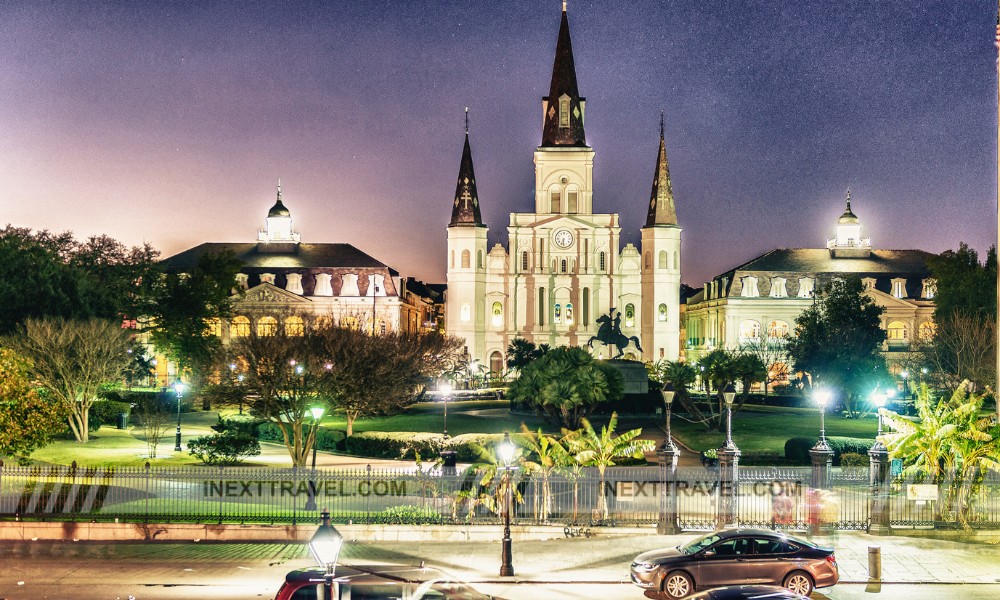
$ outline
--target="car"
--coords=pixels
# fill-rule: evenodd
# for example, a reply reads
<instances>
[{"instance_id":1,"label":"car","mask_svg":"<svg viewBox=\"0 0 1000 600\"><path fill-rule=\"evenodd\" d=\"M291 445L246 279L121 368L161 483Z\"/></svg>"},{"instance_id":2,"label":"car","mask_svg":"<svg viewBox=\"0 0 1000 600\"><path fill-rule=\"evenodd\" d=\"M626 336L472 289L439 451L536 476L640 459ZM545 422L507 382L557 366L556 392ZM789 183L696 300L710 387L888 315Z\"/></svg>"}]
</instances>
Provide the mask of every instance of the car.
<instances>
[{"instance_id":1,"label":"car","mask_svg":"<svg viewBox=\"0 0 1000 600\"><path fill-rule=\"evenodd\" d=\"M814 588L836 585L839 579L839 572L833 548L820 546L781 532L756 529L730 529L713 532L676 547L649 551L636 556L631 565L631 580L639 587L662 592L668 598L685 598L697 591L720 586L744 584L757 584L781 586L803 596L808 596Z\"/></svg>"},{"instance_id":2,"label":"car","mask_svg":"<svg viewBox=\"0 0 1000 600\"><path fill-rule=\"evenodd\" d=\"M442 572L434 568L377 565L373 566L337 566L329 599L325 592L324 569L317 567L293 570L287 575L274 600L499 600L480 593L468 585L451 580Z\"/></svg>"},{"instance_id":3,"label":"car","mask_svg":"<svg viewBox=\"0 0 1000 600\"><path fill-rule=\"evenodd\" d=\"M700 592L688 597L687 600L808 600L807 596L801 595L785 588L774 586L748 585L722 587Z\"/></svg>"}]
</instances>

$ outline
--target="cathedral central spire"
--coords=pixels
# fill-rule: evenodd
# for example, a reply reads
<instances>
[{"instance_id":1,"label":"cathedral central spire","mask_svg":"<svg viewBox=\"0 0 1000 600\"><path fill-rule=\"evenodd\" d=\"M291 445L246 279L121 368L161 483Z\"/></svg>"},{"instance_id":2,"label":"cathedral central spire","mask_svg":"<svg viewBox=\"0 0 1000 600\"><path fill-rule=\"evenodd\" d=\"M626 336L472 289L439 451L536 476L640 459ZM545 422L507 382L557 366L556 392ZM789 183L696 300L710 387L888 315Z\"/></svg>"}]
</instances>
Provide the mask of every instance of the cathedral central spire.
<instances>
[{"instance_id":1,"label":"cathedral central spire","mask_svg":"<svg viewBox=\"0 0 1000 600\"><path fill-rule=\"evenodd\" d=\"M561 146L587 147L584 127L585 98L580 97L577 84L566 6L564 1L549 93L544 100L544 118L542 141L542 147Z\"/></svg>"}]
</instances>

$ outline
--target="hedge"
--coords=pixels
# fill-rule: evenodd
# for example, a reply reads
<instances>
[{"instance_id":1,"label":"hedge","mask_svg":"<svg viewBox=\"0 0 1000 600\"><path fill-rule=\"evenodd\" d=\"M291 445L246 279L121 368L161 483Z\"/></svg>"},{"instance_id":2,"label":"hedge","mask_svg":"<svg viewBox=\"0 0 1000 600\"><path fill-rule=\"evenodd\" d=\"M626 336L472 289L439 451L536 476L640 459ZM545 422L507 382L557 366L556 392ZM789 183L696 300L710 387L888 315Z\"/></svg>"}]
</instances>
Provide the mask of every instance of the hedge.
<instances>
[{"instance_id":1,"label":"hedge","mask_svg":"<svg viewBox=\"0 0 1000 600\"><path fill-rule=\"evenodd\" d=\"M110 400L98 400L92 404L89 409L88 424L89 431L95 431L103 425L116 425L118 417L121 413L129 414L131 407L129 403Z\"/></svg>"},{"instance_id":2,"label":"hedge","mask_svg":"<svg viewBox=\"0 0 1000 600\"><path fill-rule=\"evenodd\" d=\"M839 465L841 455L847 453L854 453L867 455L868 449L874 444L874 439L842 437L828 437L827 442L834 453L833 462ZM810 437L795 437L787 440L785 444L785 458L795 464L810 464L809 450L817 443L818 438Z\"/></svg>"},{"instance_id":3,"label":"hedge","mask_svg":"<svg viewBox=\"0 0 1000 600\"><path fill-rule=\"evenodd\" d=\"M343 451L343 445L344 433L340 431L321 427L317 430L316 439L316 444L317 450L328 451ZM284 438L279 427L273 423L256 421L256 431L257 439L261 441L272 442L284 444ZM222 425L228 423L230 419L225 420L220 420ZM243 427L242 423L237 427Z\"/></svg>"}]
</instances>

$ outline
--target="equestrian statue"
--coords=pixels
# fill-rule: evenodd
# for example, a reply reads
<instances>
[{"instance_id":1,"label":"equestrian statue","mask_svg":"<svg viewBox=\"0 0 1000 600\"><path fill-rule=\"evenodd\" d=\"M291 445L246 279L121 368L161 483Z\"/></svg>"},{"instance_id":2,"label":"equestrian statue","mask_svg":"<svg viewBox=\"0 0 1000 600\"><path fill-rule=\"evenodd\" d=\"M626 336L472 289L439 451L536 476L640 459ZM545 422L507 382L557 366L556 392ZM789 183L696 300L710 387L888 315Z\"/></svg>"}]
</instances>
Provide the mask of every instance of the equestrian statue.
<instances>
[{"instance_id":1,"label":"equestrian statue","mask_svg":"<svg viewBox=\"0 0 1000 600\"><path fill-rule=\"evenodd\" d=\"M611 308L608 314L601 316L595 320L600 325L597 334L588 340L588 348L592 349L595 341L601 342L607 346L615 346L619 353L611 359L617 359L625 355L624 353L630 342L634 343L639 352L643 352L639 340L637 336L627 336L622 333L620 324L621 318L620 313L616 315L617 309Z\"/></svg>"}]
</instances>

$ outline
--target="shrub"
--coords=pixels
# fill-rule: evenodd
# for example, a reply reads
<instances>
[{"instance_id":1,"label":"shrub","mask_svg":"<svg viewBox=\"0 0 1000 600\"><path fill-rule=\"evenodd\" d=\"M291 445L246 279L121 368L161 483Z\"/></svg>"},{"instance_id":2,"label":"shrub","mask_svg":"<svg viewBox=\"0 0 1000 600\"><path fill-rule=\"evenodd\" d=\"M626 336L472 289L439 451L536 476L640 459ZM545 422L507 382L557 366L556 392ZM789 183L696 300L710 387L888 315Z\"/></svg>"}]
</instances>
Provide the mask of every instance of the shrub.
<instances>
[{"instance_id":1,"label":"shrub","mask_svg":"<svg viewBox=\"0 0 1000 600\"><path fill-rule=\"evenodd\" d=\"M217 432L237 432L257 438L257 429L264 421L250 415L232 415L225 417L220 415L218 423L211 428Z\"/></svg>"},{"instance_id":2,"label":"shrub","mask_svg":"<svg viewBox=\"0 0 1000 600\"><path fill-rule=\"evenodd\" d=\"M111 400L98 400L89 408L88 427L92 432L98 429L103 425L112 425L116 424L119 414L124 413L128 414L132 406L128 403Z\"/></svg>"},{"instance_id":3,"label":"shrub","mask_svg":"<svg viewBox=\"0 0 1000 600\"><path fill-rule=\"evenodd\" d=\"M345 448L348 453L375 458L392 458L413 459L416 451L423 457L438 456L442 448L444 439L442 434L418 432L359 432L345 439Z\"/></svg>"},{"instance_id":4,"label":"shrub","mask_svg":"<svg viewBox=\"0 0 1000 600\"><path fill-rule=\"evenodd\" d=\"M865 455L875 440L870 439L841 437L828 437L827 442L834 453L833 462L839 465L841 456L846 453L853 453ZM785 444L785 458L793 464L810 464L809 450L817 443L818 438L810 437L798 437L788 439Z\"/></svg>"},{"instance_id":5,"label":"shrub","mask_svg":"<svg viewBox=\"0 0 1000 600\"><path fill-rule=\"evenodd\" d=\"M440 522L443 516L436 510L429 508L410 505L401 505L388 508L382 511L376 515L376 519L382 523L397 524L418 524L430 522Z\"/></svg>"},{"instance_id":6,"label":"shrub","mask_svg":"<svg viewBox=\"0 0 1000 600\"><path fill-rule=\"evenodd\" d=\"M840 456L840 465L843 467L868 467L870 463L869 456L853 452L846 452Z\"/></svg>"},{"instance_id":7,"label":"shrub","mask_svg":"<svg viewBox=\"0 0 1000 600\"><path fill-rule=\"evenodd\" d=\"M252 436L238 432L224 432L206 436L202 436L189 441L188 448L191 455L206 464L216 466L225 466L238 464L243 457L260 455L260 446L258 440Z\"/></svg>"},{"instance_id":8,"label":"shrub","mask_svg":"<svg viewBox=\"0 0 1000 600\"><path fill-rule=\"evenodd\" d=\"M320 427L317 432L316 437L316 444L317 450L328 451L344 451L344 439L346 435L344 431L324 428ZM271 442L284 444L284 439L280 429L276 424L267 422L256 421L254 428L255 436L261 441Z\"/></svg>"}]
</instances>

